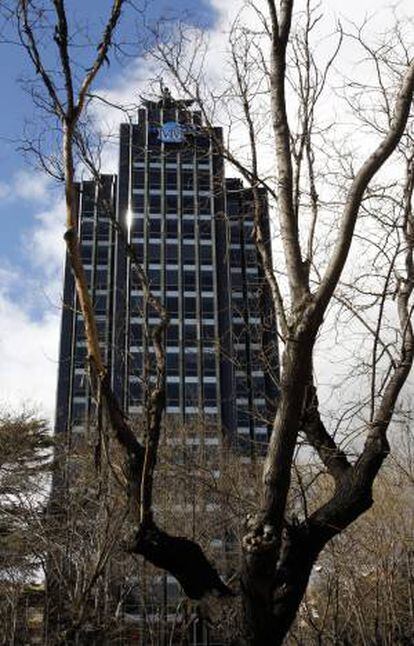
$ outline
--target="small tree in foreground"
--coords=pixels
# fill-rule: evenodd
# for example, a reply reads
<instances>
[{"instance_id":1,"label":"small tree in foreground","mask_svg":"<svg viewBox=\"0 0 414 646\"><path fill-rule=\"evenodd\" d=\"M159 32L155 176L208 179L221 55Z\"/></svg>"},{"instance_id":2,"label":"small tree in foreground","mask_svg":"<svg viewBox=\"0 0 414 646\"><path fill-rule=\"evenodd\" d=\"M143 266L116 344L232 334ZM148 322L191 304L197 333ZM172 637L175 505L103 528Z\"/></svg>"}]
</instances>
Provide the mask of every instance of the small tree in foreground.
<instances>
[{"instance_id":1,"label":"small tree in foreground","mask_svg":"<svg viewBox=\"0 0 414 646\"><path fill-rule=\"evenodd\" d=\"M244 26L234 31L231 49L234 64L233 93L242 102L238 119L246 124L250 149L248 164L226 147L221 150L250 183L255 197L255 240L272 294L282 345L280 396L264 467L260 498L241 541L240 588L243 610L243 627L236 639L257 645L281 643L294 619L307 587L311 571L325 545L371 507L373 483L389 450L387 433L399 395L413 363L412 292L414 286L412 197L414 184L413 143L410 118L414 84L414 64L400 39L403 55L401 65L391 55L395 47L370 53L377 70L382 118L368 121L379 140L372 153L357 168L352 151L341 158L338 165L323 173L315 160L319 149L331 156L336 146L316 127L315 114L332 60L321 75L313 58L308 39L317 21L308 2L303 31L292 33L293 0L270 1L256 8L270 55L262 55L262 43L255 44L255 32ZM82 151L82 121L95 77L106 62L117 22L127 2L115 0L95 58L80 81L74 71L74 50L63 0L39 2L17 1L17 22L21 42L32 62L43 90L33 96L56 121L61 143L61 169L65 187L67 222L65 238L84 320L92 383L96 397L123 452L130 517L136 528L132 551L176 577L188 597L199 602L208 615L216 599L236 603L233 591L224 584L196 541L163 532L154 521L152 498L154 477L165 401L165 361L162 334L169 318L151 294L143 271L134 264L149 301L160 315L161 324L152 331L156 360L156 377L143 418L144 440L141 445L112 391L100 349L94 315L83 270L76 227L74 150ZM367 243L378 249L378 255L368 256L370 273L377 278L374 289L366 282L361 292L373 299L374 317L364 317L365 301L354 312L372 342L371 361L353 372L363 386L370 381L368 402L359 402L358 435L366 438L356 457L345 452L325 423L318 402L314 370L315 346L334 298L354 308L342 283L353 241L362 236L357 227L364 217ZM303 504L291 504L293 459L303 437L334 483L323 498L307 497L307 487L299 486ZM277 202L277 214L287 288L272 267L263 242L259 189L263 185ZM208 126L210 117L200 97L200 78L183 57L182 42L170 42L157 51L184 91L200 102ZM257 95L262 102L262 116L273 125L272 151L276 162L275 183L262 176L259 165L260 152L252 108ZM403 171L396 181L374 185L374 178L393 153ZM52 24L57 65L48 66L38 43ZM298 99L298 127L290 129L287 100L287 81ZM263 84L253 96L248 82L253 65L262 72ZM383 65L392 81L384 86ZM298 71L292 83L291 69ZM327 179L328 191L320 185ZM314 231L320 226L319 239Z\"/></svg>"},{"instance_id":2,"label":"small tree in foreground","mask_svg":"<svg viewBox=\"0 0 414 646\"><path fill-rule=\"evenodd\" d=\"M17 644L28 638L28 625L25 619L23 599L29 585L40 575L38 571L42 563L36 555L41 548L36 539L38 522L42 517L48 490L52 453L52 444L46 423L28 412L18 415L0 414L0 616L0 644Z\"/></svg>"}]
</instances>

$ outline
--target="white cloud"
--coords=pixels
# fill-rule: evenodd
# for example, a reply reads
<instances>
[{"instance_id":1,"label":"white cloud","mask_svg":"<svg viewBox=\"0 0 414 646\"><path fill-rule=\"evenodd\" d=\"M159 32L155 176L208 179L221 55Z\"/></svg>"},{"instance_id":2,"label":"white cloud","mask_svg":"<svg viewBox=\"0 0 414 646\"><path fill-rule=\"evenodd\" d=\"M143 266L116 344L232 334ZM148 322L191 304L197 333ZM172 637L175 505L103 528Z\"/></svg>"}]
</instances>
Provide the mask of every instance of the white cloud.
<instances>
[{"instance_id":1,"label":"white cloud","mask_svg":"<svg viewBox=\"0 0 414 646\"><path fill-rule=\"evenodd\" d=\"M34 215L34 226L24 234L24 247L30 257L33 267L40 271L43 277L47 279L47 282L50 287L51 281L55 281L60 274L64 256L65 246L63 238L64 229L65 207L63 198L53 203L49 208Z\"/></svg>"},{"instance_id":2,"label":"white cloud","mask_svg":"<svg viewBox=\"0 0 414 646\"><path fill-rule=\"evenodd\" d=\"M57 370L57 353L60 315L58 310L46 312L39 320L33 320L24 307L16 303L12 295L3 291L0 294L0 387L1 395L0 406L20 410L24 407L33 407L49 419L53 418Z\"/></svg>"},{"instance_id":3,"label":"white cloud","mask_svg":"<svg viewBox=\"0 0 414 646\"><path fill-rule=\"evenodd\" d=\"M40 413L52 421L54 414L60 322L64 251L62 236L63 230L62 222L64 211L62 202L56 202L48 209L34 216L35 226L25 233L22 248L22 254L29 270L21 267L7 265L0 268L0 407L9 407L19 411L23 406L36 408Z\"/></svg>"},{"instance_id":4,"label":"white cloud","mask_svg":"<svg viewBox=\"0 0 414 646\"><path fill-rule=\"evenodd\" d=\"M21 199L31 202L45 202L50 199L50 191L51 179L46 175L37 171L29 171L24 169L20 169L14 173L10 179L5 181L0 181L0 198L12 202Z\"/></svg>"},{"instance_id":5,"label":"white cloud","mask_svg":"<svg viewBox=\"0 0 414 646\"><path fill-rule=\"evenodd\" d=\"M50 198L50 189L51 179L46 175L42 173L24 170L20 170L13 176L13 194L17 197L22 198L26 200L43 201Z\"/></svg>"}]
</instances>

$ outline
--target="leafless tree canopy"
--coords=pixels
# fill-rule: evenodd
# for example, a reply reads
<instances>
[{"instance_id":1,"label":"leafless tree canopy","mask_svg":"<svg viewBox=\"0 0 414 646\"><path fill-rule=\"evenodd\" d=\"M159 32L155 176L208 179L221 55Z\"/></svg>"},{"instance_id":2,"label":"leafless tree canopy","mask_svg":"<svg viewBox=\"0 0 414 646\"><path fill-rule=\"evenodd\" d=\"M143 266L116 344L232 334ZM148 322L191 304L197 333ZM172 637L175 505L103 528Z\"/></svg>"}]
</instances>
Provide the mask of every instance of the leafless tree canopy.
<instances>
[{"instance_id":1,"label":"leafless tree canopy","mask_svg":"<svg viewBox=\"0 0 414 646\"><path fill-rule=\"evenodd\" d=\"M326 544L372 506L373 483L389 451L388 432L395 408L413 363L412 292L414 284L412 199L414 184L412 101L414 89L414 63L399 24L384 44L370 45L364 28L337 26L330 43L330 53L320 61L315 43L320 34L321 8L308 2L296 12L293 0L248 3L250 23L241 12L230 30L226 68L218 94L208 93L208 52L202 34L191 33L197 45L192 50L185 29L175 31L173 37L159 40L152 54L167 71L180 91L198 103L211 138L215 138L214 119L221 117L242 136L245 145L238 150L230 138L215 142L229 161L251 186L255 200L255 239L272 296L282 347L280 394L263 471L260 496L241 541L240 586L244 617L243 640L256 645L281 643L295 617L307 587L312 568ZM80 126L92 85L110 53L114 32L122 11L129 9L123 0L114 0L95 58L80 81L74 77L64 0L39 5L20 0L16 14L19 37L43 86L44 108L58 120L62 132L61 167L65 185L67 224L65 238L84 320L95 395L124 454L131 516L137 527L134 550L149 561L175 575L189 598L206 601L211 595L231 599L233 592L224 584L198 544L189 538L175 537L158 528L153 519L152 490L165 397L165 364L162 338L168 315L153 336L157 359L157 378L144 419L144 445L140 442L110 388L99 346L94 315L83 270L76 230L74 149L84 137ZM341 445L334 420L328 418L319 402L318 347L334 316L363 333L361 360L353 366L355 402L343 383L343 397L349 405L338 425L348 424L348 438L354 435L359 441ZM348 81L342 96L358 122L370 153L365 157L341 141L340 119L323 120L324 95L344 42L350 40L362 50L367 65L374 70L373 85ZM312 487L299 479L300 504L293 504L295 489L292 484L295 456L304 444L333 484L317 497L311 495ZM259 190L265 186L274 205L278 241L277 266L273 268L263 241ZM44 5L53 24L58 73L50 72L39 45ZM137 265L137 271L145 286L145 276ZM391 156L395 166L385 165ZM265 171L263 157L270 161ZM327 360L338 360L334 353Z\"/></svg>"}]
</instances>

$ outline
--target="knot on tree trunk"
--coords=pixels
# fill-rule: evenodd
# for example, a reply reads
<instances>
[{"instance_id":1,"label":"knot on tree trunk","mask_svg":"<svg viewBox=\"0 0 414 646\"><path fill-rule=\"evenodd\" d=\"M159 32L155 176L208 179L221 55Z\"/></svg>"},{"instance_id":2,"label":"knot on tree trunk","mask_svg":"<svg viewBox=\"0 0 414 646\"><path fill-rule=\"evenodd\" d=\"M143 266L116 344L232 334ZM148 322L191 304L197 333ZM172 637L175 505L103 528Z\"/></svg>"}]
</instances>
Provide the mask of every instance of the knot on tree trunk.
<instances>
[{"instance_id":1,"label":"knot on tree trunk","mask_svg":"<svg viewBox=\"0 0 414 646\"><path fill-rule=\"evenodd\" d=\"M63 236L65 242L69 244L74 241L77 235L76 228L74 227L70 227L68 228L67 228Z\"/></svg>"},{"instance_id":2,"label":"knot on tree trunk","mask_svg":"<svg viewBox=\"0 0 414 646\"><path fill-rule=\"evenodd\" d=\"M252 523L248 521L249 532L243 537L242 542L244 550L249 553L258 552L267 552L275 548L277 541L274 529L270 524L259 524L252 527Z\"/></svg>"}]
</instances>

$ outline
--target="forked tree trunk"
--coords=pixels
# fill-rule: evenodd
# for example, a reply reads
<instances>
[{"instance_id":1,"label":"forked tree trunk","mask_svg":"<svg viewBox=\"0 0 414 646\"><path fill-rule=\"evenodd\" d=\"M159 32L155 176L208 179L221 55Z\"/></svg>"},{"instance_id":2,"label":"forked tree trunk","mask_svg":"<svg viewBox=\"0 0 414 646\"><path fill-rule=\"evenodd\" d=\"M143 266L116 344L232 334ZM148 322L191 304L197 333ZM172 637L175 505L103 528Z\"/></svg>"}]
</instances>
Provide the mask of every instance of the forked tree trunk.
<instances>
[{"instance_id":1,"label":"forked tree trunk","mask_svg":"<svg viewBox=\"0 0 414 646\"><path fill-rule=\"evenodd\" d=\"M295 618L308 584L313 565L318 555L315 545L308 541L305 532L295 530L291 528L283 541L282 552L280 562L274 574L272 585L261 588L258 580L255 586L242 586L243 605L246 639L249 646L275 646L282 644ZM245 572L246 563L242 566Z\"/></svg>"}]
</instances>

